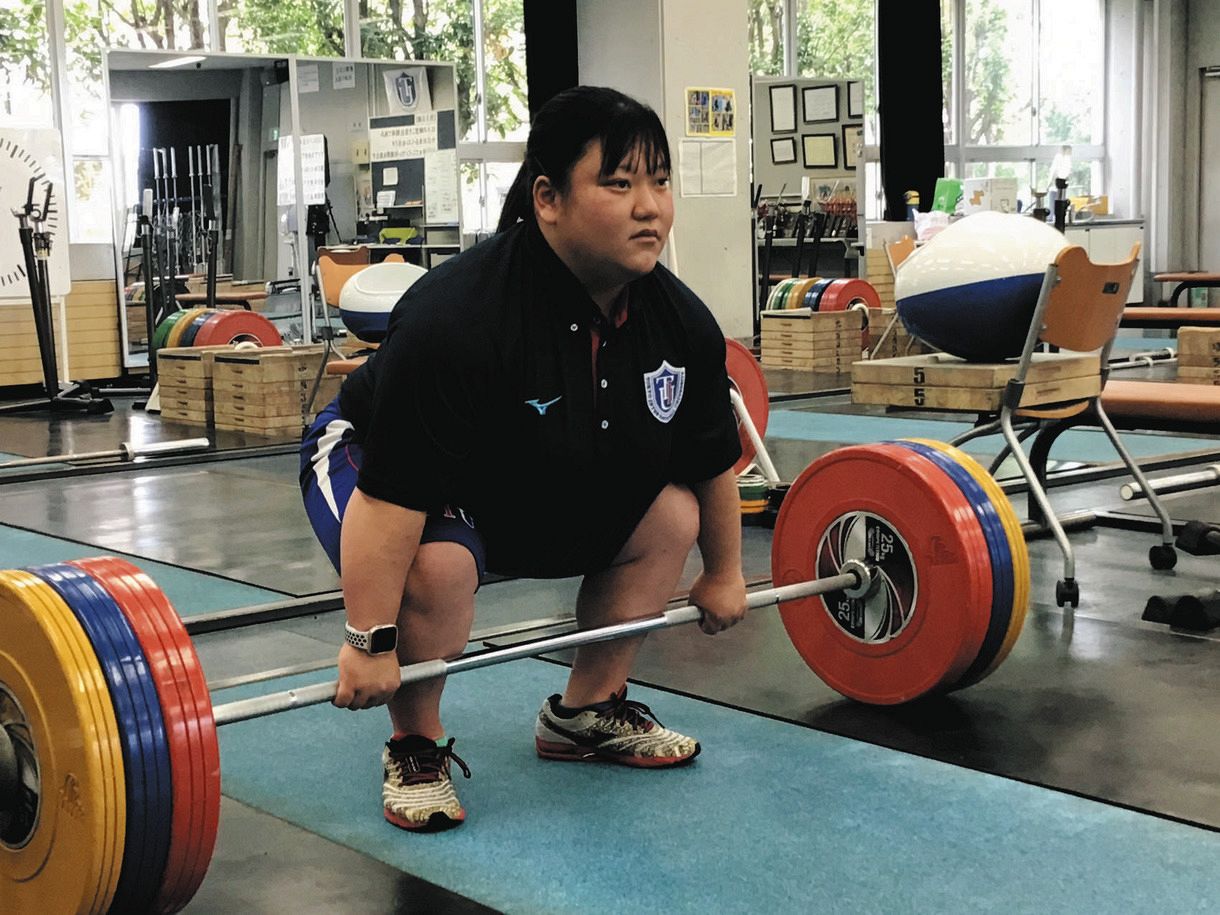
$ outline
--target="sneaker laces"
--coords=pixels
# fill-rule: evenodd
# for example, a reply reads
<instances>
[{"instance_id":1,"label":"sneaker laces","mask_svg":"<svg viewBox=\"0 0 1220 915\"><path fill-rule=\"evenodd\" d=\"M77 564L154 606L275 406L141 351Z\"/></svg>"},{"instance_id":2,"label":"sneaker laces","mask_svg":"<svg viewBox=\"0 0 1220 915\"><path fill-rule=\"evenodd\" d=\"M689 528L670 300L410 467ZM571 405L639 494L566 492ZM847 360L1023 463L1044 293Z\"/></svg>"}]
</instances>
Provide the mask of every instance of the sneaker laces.
<instances>
[{"instance_id":1,"label":"sneaker laces","mask_svg":"<svg viewBox=\"0 0 1220 915\"><path fill-rule=\"evenodd\" d=\"M467 764L452 750L456 738L450 737L446 744L415 751L398 751L390 750L390 762L398 769L397 773L405 785L436 781L444 774L449 774L451 761L456 762L467 779L471 778L471 772Z\"/></svg>"},{"instance_id":2,"label":"sneaker laces","mask_svg":"<svg viewBox=\"0 0 1220 915\"><path fill-rule=\"evenodd\" d=\"M612 708L605 713L607 717L645 731L651 730L655 724L662 727L663 725L649 707L641 702L625 699L626 694L625 690L621 695L614 697L618 700Z\"/></svg>"}]
</instances>

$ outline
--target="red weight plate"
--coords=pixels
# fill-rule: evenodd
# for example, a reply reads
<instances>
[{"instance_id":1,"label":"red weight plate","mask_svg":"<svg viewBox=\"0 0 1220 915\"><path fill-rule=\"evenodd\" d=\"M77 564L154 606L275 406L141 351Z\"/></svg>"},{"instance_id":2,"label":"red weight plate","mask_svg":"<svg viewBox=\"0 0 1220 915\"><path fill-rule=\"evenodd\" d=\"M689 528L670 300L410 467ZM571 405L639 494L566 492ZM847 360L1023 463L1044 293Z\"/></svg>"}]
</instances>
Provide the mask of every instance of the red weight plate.
<instances>
[{"instance_id":1,"label":"red weight plate","mask_svg":"<svg viewBox=\"0 0 1220 915\"><path fill-rule=\"evenodd\" d=\"M761 439L765 435L769 412L769 396L766 381L761 367L748 348L732 339L726 338L726 367L730 383L739 393ZM740 473L754 460L755 449L748 435L738 422L742 454L734 466L734 473Z\"/></svg>"},{"instance_id":2,"label":"red weight plate","mask_svg":"<svg viewBox=\"0 0 1220 915\"><path fill-rule=\"evenodd\" d=\"M776 520L772 553L772 577L775 587L835 575L847 558L861 559L878 568L881 588L861 600L836 592L785 603L779 612L794 646L816 675L845 696L873 704L898 704L954 684L977 655L985 635L992 601L992 576L986 539L970 504L947 475L922 456L892 444L844 447L813 462L793 483Z\"/></svg>"},{"instance_id":3,"label":"red weight plate","mask_svg":"<svg viewBox=\"0 0 1220 915\"><path fill-rule=\"evenodd\" d=\"M817 311L846 311L858 302L870 308L881 308L880 299L874 287L865 280L856 278L840 278L832 281L823 292L817 306Z\"/></svg>"},{"instance_id":4,"label":"red weight plate","mask_svg":"<svg viewBox=\"0 0 1220 915\"><path fill-rule=\"evenodd\" d=\"M224 310L213 316L199 329L194 338L194 346L234 344L245 340L256 342L262 346L277 346L282 344L282 339L276 327L264 315L244 310Z\"/></svg>"},{"instance_id":5,"label":"red weight plate","mask_svg":"<svg viewBox=\"0 0 1220 915\"><path fill-rule=\"evenodd\" d=\"M133 590L122 573L111 572L106 558L77 560L69 563L92 576L119 605L134 630L144 652L157 690L170 749L173 790L170 847L154 907L155 912L175 911L186 905L190 898L180 898L179 891L193 866L203 829L201 806L195 802L203 793L203 765L199 757L200 733L189 675L173 635L139 592Z\"/></svg>"},{"instance_id":6,"label":"red weight plate","mask_svg":"<svg viewBox=\"0 0 1220 915\"><path fill-rule=\"evenodd\" d=\"M192 740L192 759L195 772L195 788L190 831L191 841L177 885L162 884L166 904L163 911L174 911L188 903L201 884L209 866L218 830L220 798L220 767L218 743L207 684L189 635L168 599L150 578L135 566L114 556L76 562L108 588L121 586L133 604L142 606L145 616L155 619L159 623L162 640L168 645L176 646L181 665L177 682Z\"/></svg>"}]
</instances>

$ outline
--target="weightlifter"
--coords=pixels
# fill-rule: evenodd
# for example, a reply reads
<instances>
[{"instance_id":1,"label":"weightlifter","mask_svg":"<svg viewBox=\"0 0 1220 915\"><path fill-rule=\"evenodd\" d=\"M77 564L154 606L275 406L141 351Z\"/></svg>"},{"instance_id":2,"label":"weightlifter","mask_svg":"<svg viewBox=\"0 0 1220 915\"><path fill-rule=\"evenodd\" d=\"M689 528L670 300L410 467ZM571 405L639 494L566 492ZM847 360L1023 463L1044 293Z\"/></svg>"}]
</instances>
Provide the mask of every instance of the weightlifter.
<instances>
[{"instance_id":1,"label":"weightlifter","mask_svg":"<svg viewBox=\"0 0 1220 915\"><path fill-rule=\"evenodd\" d=\"M394 308L383 347L354 373L305 435L300 481L312 526L341 576L348 619L334 704L354 710L387 704L394 733L383 749L385 819L408 830L442 829L466 818L450 777L451 762L470 774L440 722L441 679L399 688L398 665L461 654L469 636L477 587L484 571L531 578L583 576L575 614L583 629L662 613L696 541L704 566L690 591L708 634L736 624L746 609L734 464L741 451L728 397L724 337L705 305L657 261L672 224L671 159L665 131L653 110L610 88L578 87L558 94L538 112L495 236L437 267L410 288ZM536 752L547 760L601 760L645 768L686 764L700 752L698 741L661 725L647 706L626 698L626 682L643 636L579 648L564 692L545 699L535 725Z\"/></svg>"}]
</instances>

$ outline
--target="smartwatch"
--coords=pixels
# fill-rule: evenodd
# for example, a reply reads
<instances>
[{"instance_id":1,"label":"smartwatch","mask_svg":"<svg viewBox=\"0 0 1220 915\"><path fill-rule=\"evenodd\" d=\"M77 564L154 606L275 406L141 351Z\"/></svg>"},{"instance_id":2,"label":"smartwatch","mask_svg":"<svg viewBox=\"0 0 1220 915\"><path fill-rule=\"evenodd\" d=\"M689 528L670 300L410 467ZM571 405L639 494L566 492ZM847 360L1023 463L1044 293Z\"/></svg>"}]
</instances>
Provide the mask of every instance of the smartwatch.
<instances>
[{"instance_id":1,"label":"smartwatch","mask_svg":"<svg viewBox=\"0 0 1220 915\"><path fill-rule=\"evenodd\" d=\"M396 649L398 632L396 624L389 624L376 626L366 631L357 630L345 623L345 639L346 643L371 655L378 655L392 652Z\"/></svg>"}]
</instances>

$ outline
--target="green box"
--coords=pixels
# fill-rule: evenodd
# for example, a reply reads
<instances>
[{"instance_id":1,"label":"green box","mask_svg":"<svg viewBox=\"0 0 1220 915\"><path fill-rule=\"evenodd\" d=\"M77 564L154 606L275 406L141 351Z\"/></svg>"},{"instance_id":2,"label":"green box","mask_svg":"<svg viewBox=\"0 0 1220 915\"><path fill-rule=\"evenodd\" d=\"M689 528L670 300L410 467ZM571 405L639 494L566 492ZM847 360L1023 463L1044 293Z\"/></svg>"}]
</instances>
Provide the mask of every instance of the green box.
<instances>
[{"instance_id":1,"label":"green box","mask_svg":"<svg viewBox=\"0 0 1220 915\"><path fill-rule=\"evenodd\" d=\"M942 177L937 179L934 191L932 210L952 214L956 211L958 203L962 196L962 180Z\"/></svg>"}]
</instances>

